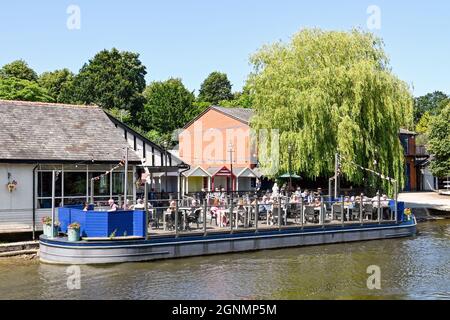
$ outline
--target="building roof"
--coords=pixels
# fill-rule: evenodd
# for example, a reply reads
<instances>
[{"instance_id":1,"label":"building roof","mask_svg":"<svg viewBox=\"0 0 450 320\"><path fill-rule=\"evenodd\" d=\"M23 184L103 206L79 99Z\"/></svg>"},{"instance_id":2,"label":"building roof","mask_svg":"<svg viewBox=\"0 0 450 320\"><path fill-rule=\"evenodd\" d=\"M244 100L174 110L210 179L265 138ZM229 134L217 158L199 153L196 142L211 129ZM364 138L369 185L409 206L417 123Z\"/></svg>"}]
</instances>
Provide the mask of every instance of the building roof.
<instances>
[{"instance_id":1,"label":"building roof","mask_svg":"<svg viewBox=\"0 0 450 320\"><path fill-rule=\"evenodd\" d=\"M212 110L214 110L230 117L244 123L248 125L252 116L254 115L254 111L253 109L243 108L225 107L215 106L211 106L204 111L195 118L189 122L184 126L184 130L185 129L189 127L195 122L208 112Z\"/></svg>"},{"instance_id":2,"label":"building roof","mask_svg":"<svg viewBox=\"0 0 450 320\"><path fill-rule=\"evenodd\" d=\"M408 129L401 128L400 130L400 134L411 135L417 135L417 133L412 131L406 130Z\"/></svg>"},{"instance_id":3,"label":"building roof","mask_svg":"<svg viewBox=\"0 0 450 320\"><path fill-rule=\"evenodd\" d=\"M120 161L124 156L124 149L129 145L102 109L97 106L84 106L74 105L0 100L0 146L0 162L85 162L93 160L97 163L112 163ZM140 163L140 159L132 149L129 153L129 162Z\"/></svg>"},{"instance_id":4,"label":"building roof","mask_svg":"<svg viewBox=\"0 0 450 320\"><path fill-rule=\"evenodd\" d=\"M238 120L247 123L245 124L249 124L251 118L254 114L254 110L253 109L245 108L230 108L226 107L212 106L212 109L227 115Z\"/></svg>"}]
</instances>

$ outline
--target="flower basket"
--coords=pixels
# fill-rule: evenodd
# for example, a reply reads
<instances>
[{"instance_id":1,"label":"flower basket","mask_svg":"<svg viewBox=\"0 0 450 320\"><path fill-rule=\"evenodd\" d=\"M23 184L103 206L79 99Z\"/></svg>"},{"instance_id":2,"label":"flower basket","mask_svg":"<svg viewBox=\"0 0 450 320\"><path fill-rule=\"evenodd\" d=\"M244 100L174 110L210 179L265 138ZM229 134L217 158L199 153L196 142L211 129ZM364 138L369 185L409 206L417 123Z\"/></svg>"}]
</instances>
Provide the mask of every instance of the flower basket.
<instances>
[{"instance_id":1,"label":"flower basket","mask_svg":"<svg viewBox=\"0 0 450 320\"><path fill-rule=\"evenodd\" d=\"M17 181L14 180L14 181L8 183L7 186L8 191L11 193L17 189Z\"/></svg>"},{"instance_id":2,"label":"flower basket","mask_svg":"<svg viewBox=\"0 0 450 320\"><path fill-rule=\"evenodd\" d=\"M76 222L71 224L68 227L68 241L71 242L75 242L80 241L80 224Z\"/></svg>"}]
</instances>

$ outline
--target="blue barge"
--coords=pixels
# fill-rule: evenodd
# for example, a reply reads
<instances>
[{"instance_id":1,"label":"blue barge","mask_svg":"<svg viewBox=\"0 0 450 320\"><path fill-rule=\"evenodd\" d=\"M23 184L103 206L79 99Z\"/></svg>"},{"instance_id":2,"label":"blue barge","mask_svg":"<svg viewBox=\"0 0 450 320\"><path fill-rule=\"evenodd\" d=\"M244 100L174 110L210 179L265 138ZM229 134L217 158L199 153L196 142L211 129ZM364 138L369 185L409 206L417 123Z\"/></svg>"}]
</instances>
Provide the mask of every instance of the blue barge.
<instances>
[{"instance_id":1,"label":"blue barge","mask_svg":"<svg viewBox=\"0 0 450 320\"><path fill-rule=\"evenodd\" d=\"M279 229L271 228L266 228L258 230L235 230L231 233L222 231L205 234L192 232L187 234L154 236L148 239L138 237L134 239L91 239L94 241L87 241L69 242L67 238L51 238L44 235L40 237L40 260L45 263L56 264L104 264L147 261L210 255L297 247L341 243L409 237L416 234L417 223L414 215L407 217L402 214L402 219L397 222L390 221L382 222L361 223L357 222L341 225L337 224L305 226L285 227ZM134 219L142 222L142 214L137 214ZM99 219L105 221L107 215L105 214ZM129 215L129 222L133 220L133 215ZM129 228L135 228L131 222ZM109 229L107 222L104 227ZM100 232L101 227L95 232Z\"/></svg>"}]
</instances>

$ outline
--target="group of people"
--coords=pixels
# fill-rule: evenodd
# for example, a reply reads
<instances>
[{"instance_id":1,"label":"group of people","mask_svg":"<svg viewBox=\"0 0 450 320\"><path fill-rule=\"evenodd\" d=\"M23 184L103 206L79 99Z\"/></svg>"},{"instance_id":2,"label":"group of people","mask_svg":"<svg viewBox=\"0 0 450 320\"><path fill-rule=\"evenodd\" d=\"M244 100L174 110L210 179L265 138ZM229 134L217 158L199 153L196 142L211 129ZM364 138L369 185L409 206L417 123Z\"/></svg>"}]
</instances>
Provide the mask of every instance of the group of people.
<instances>
[{"instance_id":1,"label":"group of people","mask_svg":"<svg viewBox=\"0 0 450 320\"><path fill-rule=\"evenodd\" d=\"M133 210L141 210L145 209L144 201L141 199L137 199L136 204L134 205L129 205L129 200L127 200L127 204L122 206L122 209ZM108 212L115 212L119 210L120 209L119 205L117 205L113 199L109 199L108 202L108 208L109 206ZM89 203L85 202L83 206L83 211L87 212L88 211L90 210L90 206ZM151 205L149 202L149 207L151 207Z\"/></svg>"}]
</instances>

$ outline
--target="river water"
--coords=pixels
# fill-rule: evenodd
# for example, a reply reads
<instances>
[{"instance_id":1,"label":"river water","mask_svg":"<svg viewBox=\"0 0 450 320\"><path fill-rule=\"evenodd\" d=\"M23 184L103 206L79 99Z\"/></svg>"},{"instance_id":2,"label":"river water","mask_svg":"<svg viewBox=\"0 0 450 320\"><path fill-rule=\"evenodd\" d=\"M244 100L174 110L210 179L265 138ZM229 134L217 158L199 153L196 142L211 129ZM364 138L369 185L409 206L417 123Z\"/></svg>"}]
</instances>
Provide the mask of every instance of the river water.
<instances>
[{"instance_id":1,"label":"river water","mask_svg":"<svg viewBox=\"0 0 450 320\"><path fill-rule=\"evenodd\" d=\"M420 234L413 238L388 240L247 253L162 261L158 262L126 264L99 267L81 266L80 289L68 290L67 267L41 264L36 260L16 259L0 259L0 299L189 299L413 299L450 299L450 220L419 224ZM381 290L371 290L367 289L367 268L372 265L379 266L381 271Z\"/></svg>"}]
</instances>

